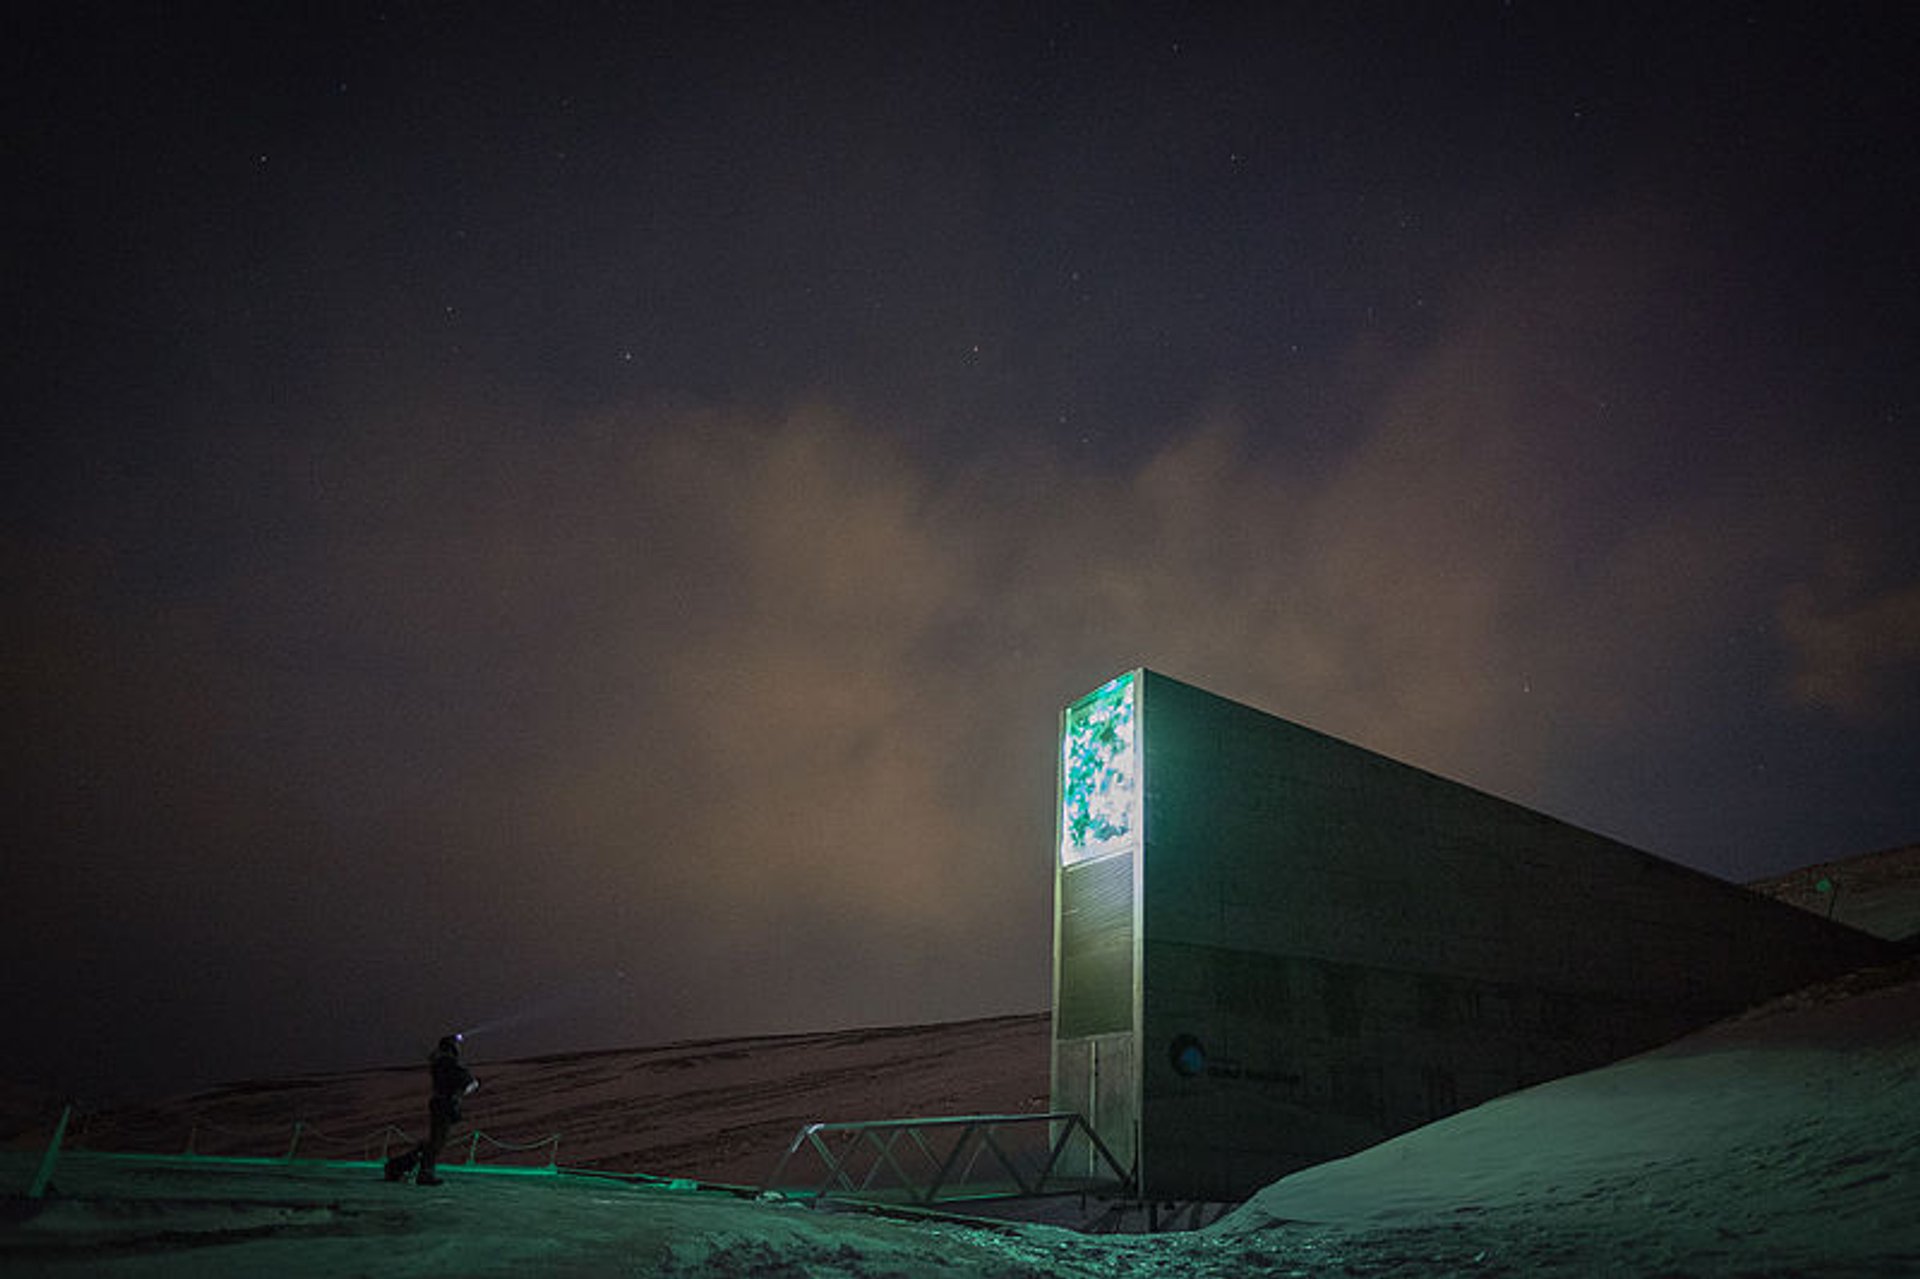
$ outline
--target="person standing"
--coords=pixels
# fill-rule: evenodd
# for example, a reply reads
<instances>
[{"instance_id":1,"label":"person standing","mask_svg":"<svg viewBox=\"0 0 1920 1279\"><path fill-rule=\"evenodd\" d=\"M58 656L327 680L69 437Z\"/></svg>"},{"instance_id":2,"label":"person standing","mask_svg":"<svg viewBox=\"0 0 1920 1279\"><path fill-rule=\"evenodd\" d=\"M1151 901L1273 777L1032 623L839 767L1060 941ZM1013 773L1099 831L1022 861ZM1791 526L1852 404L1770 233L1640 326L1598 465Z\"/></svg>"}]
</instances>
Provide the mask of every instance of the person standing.
<instances>
[{"instance_id":1,"label":"person standing","mask_svg":"<svg viewBox=\"0 0 1920 1279\"><path fill-rule=\"evenodd\" d=\"M461 1034L453 1033L443 1037L429 1059L432 1092L429 1103L429 1127L426 1139L411 1149L388 1160L385 1165L385 1178L390 1181L399 1180L418 1167L416 1185L441 1185L436 1173L436 1165L452 1125L460 1119L462 1099L479 1087L479 1082L460 1060Z\"/></svg>"}]
</instances>

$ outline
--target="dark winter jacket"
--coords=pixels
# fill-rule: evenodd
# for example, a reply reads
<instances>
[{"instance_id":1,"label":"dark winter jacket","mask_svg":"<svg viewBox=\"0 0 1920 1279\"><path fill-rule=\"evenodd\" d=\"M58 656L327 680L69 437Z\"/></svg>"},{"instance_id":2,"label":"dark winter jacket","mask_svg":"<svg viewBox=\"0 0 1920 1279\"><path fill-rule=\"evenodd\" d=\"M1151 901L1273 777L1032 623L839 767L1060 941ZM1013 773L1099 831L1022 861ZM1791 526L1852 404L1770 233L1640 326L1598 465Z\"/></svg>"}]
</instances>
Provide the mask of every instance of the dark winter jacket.
<instances>
[{"instance_id":1,"label":"dark winter jacket","mask_svg":"<svg viewBox=\"0 0 1920 1279\"><path fill-rule=\"evenodd\" d=\"M449 1120L457 1120L460 1116L461 1099L474 1082L474 1077L453 1052L437 1051L430 1060L433 1093L432 1108L444 1113Z\"/></svg>"}]
</instances>

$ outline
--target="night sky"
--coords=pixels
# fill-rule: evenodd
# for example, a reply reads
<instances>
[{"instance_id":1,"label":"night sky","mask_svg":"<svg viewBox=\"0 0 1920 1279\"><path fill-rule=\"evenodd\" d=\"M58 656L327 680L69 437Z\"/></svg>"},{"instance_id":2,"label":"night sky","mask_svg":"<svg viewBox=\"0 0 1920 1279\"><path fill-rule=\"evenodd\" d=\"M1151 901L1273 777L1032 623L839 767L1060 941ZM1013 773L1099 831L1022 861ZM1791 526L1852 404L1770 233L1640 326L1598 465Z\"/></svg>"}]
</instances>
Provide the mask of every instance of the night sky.
<instances>
[{"instance_id":1,"label":"night sky","mask_svg":"<svg viewBox=\"0 0 1920 1279\"><path fill-rule=\"evenodd\" d=\"M1048 1005L1055 734L1061 705L1139 664L1735 880L1920 839L1920 161L1920 46L1909 6L1460 3L1160 7L1013 5L15 5L4 22L6 819L0 886L0 1075L96 1096L418 1059L444 1030L482 1024L473 1057L1040 1010Z\"/></svg>"}]
</instances>

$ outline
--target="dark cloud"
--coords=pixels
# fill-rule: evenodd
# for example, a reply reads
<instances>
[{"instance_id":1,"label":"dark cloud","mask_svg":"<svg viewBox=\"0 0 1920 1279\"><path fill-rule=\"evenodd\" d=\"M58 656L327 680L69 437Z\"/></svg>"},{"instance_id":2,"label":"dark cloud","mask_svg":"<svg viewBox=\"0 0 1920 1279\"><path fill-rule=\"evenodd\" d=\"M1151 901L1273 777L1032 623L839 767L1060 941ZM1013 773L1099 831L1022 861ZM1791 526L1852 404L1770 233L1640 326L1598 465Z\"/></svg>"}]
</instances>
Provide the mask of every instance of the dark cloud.
<instances>
[{"instance_id":1,"label":"dark cloud","mask_svg":"<svg viewBox=\"0 0 1920 1279\"><path fill-rule=\"evenodd\" d=\"M498 412L406 424L286 458L285 491L308 506L299 540L259 551L184 598L156 597L118 576L113 555L17 549L16 691L26 716L15 775L34 783L26 880L49 922L10 957L30 970L76 948L102 954L80 997L118 1006L123 965L196 950L228 1013L263 1026L262 1061L298 1044L288 984L327 1002L337 980L376 988L360 1055L459 1009L474 1020L604 965L636 974L632 995L544 1028L614 1039L977 1013L1045 1004L1053 718L1059 704L1117 670L1141 661L1407 760L1532 803L1574 793L1585 755L1719 713L1710 669L1728 635L1761 623L1797 663L1784 689L1750 689L1848 715L1874 712L1879 688L1912 675L1910 587L1825 607L1778 576L1803 564L1823 504L1791 498L1800 459L1788 453L1701 472L1685 491L1608 463L1615 432L1648 429L1608 379L1666 296L1662 249L1630 219L1580 232L1460 288L1431 340L1382 382L1351 445L1307 469L1253 439L1230 406L1186 423L1137 466L1091 466L1047 449L940 467L828 404L775 415L639 405L536 433ZM1583 819L1632 826L1597 804Z\"/></svg>"},{"instance_id":2,"label":"dark cloud","mask_svg":"<svg viewBox=\"0 0 1920 1279\"><path fill-rule=\"evenodd\" d=\"M1790 590L1781 604L1781 628L1795 658L1789 692L1797 703L1848 718L1872 721L1894 719L1912 712L1920 668L1920 582L1897 587L1835 606L1823 606L1808 587Z\"/></svg>"}]
</instances>

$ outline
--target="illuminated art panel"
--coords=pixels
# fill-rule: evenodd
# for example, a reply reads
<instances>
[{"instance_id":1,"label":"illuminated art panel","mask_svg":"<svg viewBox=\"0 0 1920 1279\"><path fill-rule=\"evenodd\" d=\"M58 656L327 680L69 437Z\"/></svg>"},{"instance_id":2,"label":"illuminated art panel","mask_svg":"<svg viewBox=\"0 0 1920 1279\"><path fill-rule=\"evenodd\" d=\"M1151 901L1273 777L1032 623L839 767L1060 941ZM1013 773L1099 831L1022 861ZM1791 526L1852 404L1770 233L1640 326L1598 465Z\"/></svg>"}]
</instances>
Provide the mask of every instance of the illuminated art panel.
<instances>
[{"instance_id":1,"label":"illuminated art panel","mask_svg":"<svg viewBox=\"0 0 1920 1279\"><path fill-rule=\"evenodd\" d=\"M1139 756L1137 747L1135 674L1129 671L1069 706L1064 716L1061 835L1061 862L1066 865L1127 850L1137 843L1139 822Z\"/></svg>"}]
</instances>

